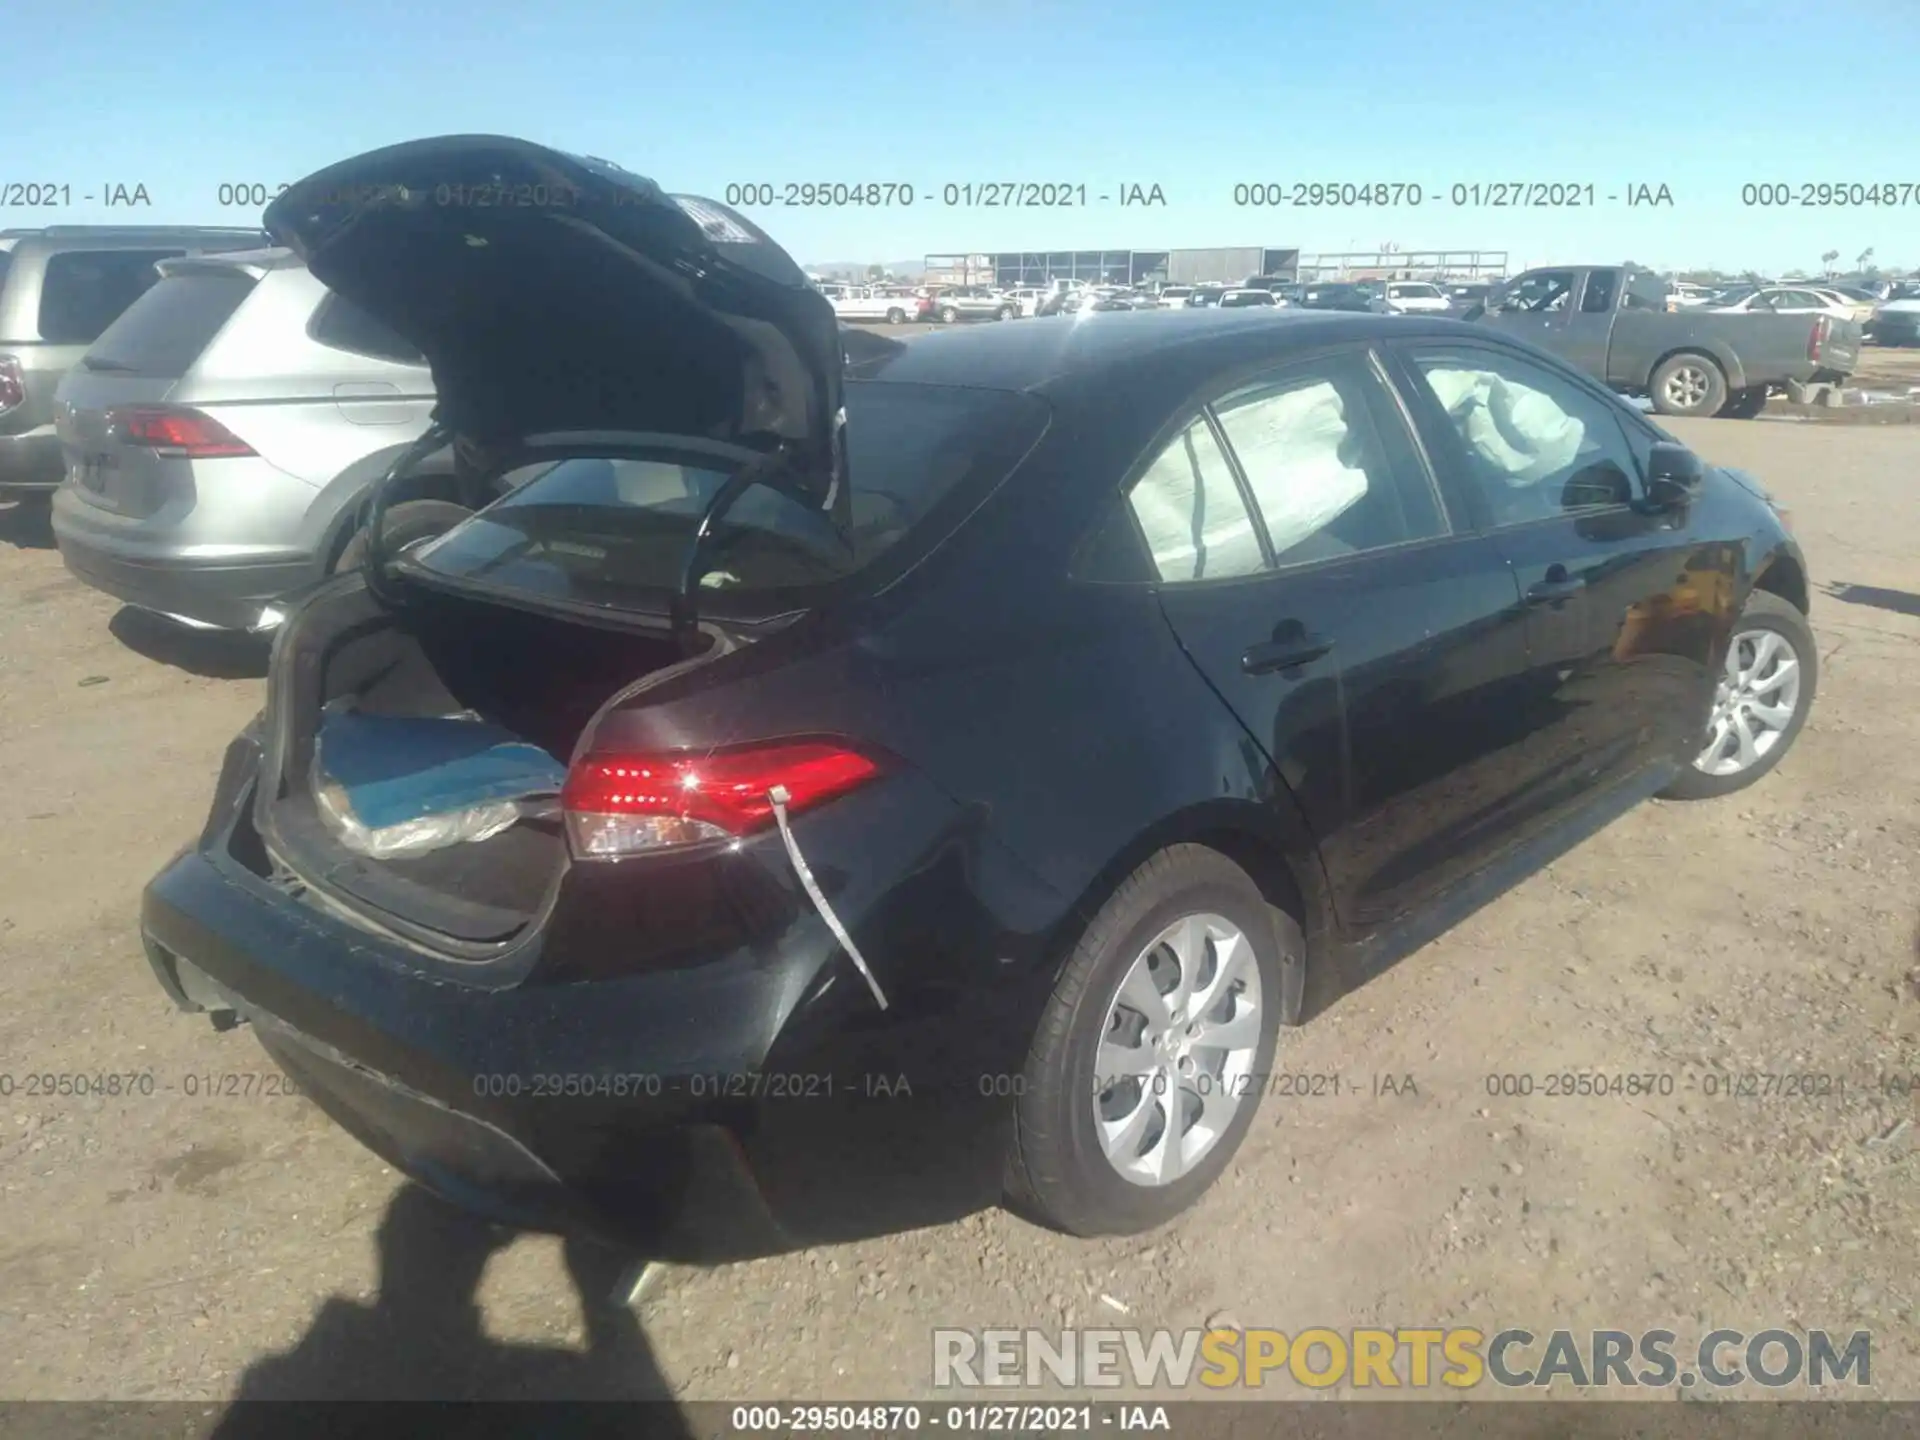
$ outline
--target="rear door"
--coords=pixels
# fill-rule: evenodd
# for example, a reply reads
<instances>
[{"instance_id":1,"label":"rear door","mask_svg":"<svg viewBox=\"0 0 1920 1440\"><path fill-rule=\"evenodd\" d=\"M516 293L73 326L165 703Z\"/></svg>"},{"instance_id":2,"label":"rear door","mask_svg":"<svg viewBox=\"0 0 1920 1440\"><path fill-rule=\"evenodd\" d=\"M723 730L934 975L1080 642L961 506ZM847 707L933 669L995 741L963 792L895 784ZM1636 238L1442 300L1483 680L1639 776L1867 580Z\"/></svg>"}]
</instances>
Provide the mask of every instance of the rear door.
<instances>
[{"instance_id":1,"label":"rear door","mask_svg":"<svg viewBox=\"0 0 1920 1440\"><path fill-rule=\"evenodd\" d=\"M1615 268L1594 268L1580 278L1577 295L1571 297L1561 315L1563 322L1553 349L1572 365L1587 375L1604 380L1618 378L1609 375L1609 354L1615 311L1619 302L1622 272Z\"/></svg>"},{"instance_id":2,"label":"rear door","mask_svg":"<svg viewBox=\"0 0 1920 1440\"><path fill-rule=\"evenodd\" d=\"M1401 342L1393 356L1431 454L1514 571L1527 611L1528 682L1520 693L1528 737L1514 756L1528 826L1543 826L1613 785L1689 755L1700 741L1711 690L1711 659L1731 578L1726 551L1697 541L1686 512L1649 512L1641 469L1653 434L1615 398L1558 367L1495 342Z\"/></svg>"},{"instance_id":3,"label":"rear door","mask_svg":"<svg viewBox=\"0 0 1920 1440\"><path fill-rule=\"evenodd\" d=\"M1525 669L1515 583L1499 552L1481 537L1457 530L1396 402L1365 349L1355 347L1264 373L1218 396L1129 492L1160 575L1162 608L1189 654L1246 727L1293 793L1315 834L1344 924L1362 931L1384 923L1483 861L1497 845L1506 690Z\"/></svg>"}]
</instances>

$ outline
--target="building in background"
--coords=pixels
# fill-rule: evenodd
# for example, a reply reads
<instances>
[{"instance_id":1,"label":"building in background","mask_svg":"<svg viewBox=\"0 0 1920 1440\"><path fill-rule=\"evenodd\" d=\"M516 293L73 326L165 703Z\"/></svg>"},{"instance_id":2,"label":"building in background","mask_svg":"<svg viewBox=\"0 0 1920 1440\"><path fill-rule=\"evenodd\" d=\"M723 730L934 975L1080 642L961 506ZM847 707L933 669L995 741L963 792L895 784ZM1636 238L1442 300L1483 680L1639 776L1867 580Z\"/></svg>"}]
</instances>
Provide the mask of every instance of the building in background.
<instances>
[{"instance_id":1,"label":"building in background","mask_svg":"<svg viewBox=\"0 0 1920 1440\"><path fill-rule=\"evenodd\" d=\"M1134 285L1153 284L1237 283L1254 276L1293 280L1301 254L1296 248L1251 247L1146 250L1120 249L935 254L925 257L925 279L928 284L1012 286L1044 284L1052 279L1075 279L1094 284Z\"/></svg>"},{"instance_id":2,"label":"building in background","mask_svg":"<svg viewBox=\"0 0 1920 1440\"><path fill-rule=\"evenodd\" d=\"M1334 252L1303 255L1299 261L1299 278L1304 281L1355 281L1400 279L1471 281L1491 281L1505 278L1508 273L1509 252L1490 250L1452 250L1420 251L1395 248L1368 252Z\"/></svg>"}]
</instances>

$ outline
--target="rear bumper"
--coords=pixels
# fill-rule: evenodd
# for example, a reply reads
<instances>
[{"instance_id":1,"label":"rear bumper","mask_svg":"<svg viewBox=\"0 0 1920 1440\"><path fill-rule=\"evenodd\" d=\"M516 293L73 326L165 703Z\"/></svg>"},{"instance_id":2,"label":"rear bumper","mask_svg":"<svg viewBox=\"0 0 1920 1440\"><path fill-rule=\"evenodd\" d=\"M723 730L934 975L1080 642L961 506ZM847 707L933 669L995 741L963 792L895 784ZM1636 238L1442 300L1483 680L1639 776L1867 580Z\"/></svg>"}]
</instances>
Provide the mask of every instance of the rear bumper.
<instances>
[{"instance_id":1,"label":"rear bumper","mask_svg":"<svg viewBox=\"0 0 1920 1440\"><path fill-rule=\"evenodd\" d=\"M64 475L64 462L58 438L50 425L22 434L0 436L0 495L45 494L57 489Z\"/></svg>"},{"instance_id":2,"label":"rear bumper","mask_svg":"<svg viewBox=\"0 0 1920 1440\"><path fill-rule=\"evenodd\" d=\"M263 606L320 578L320 563L312 558L289 560L280 555L268 559L207 561L142 554L122 544L112 544L87 524L84 501L71 500L64 495L56 496L53 523L56 541L68 570L91 587L138 608L217 628L244 630L256 624Z\"/></svg>"},{"instance_id":3,"label":"rear bumper","mask_svg":"<svg viewBox=\"0 0 1920 1440\"><path fill-rule=\"evenodd\" d=\"M286 893L242 862L259 750L246 736L231 746L206 833L148 884L142 903L142 938L156 979L179 1008L250 1020L266 1049L330 1116L392 1165L458 1205L506 1224L644 1245L659 1256L709 1262L775 1252L801 1242L935 1223L994 1202L1002 1177L1007 1107L980 1084L933 1086L918 1076L920 1105L894 1088L898 1075L956 1029L972 1034L964 1008L928 1017L899 1004L889 1035L861 988L832 982L837 969L814 926L796 926L771 952L739 953L689 967L567 983L435 960Z\"/></svg>"}]
</instances>

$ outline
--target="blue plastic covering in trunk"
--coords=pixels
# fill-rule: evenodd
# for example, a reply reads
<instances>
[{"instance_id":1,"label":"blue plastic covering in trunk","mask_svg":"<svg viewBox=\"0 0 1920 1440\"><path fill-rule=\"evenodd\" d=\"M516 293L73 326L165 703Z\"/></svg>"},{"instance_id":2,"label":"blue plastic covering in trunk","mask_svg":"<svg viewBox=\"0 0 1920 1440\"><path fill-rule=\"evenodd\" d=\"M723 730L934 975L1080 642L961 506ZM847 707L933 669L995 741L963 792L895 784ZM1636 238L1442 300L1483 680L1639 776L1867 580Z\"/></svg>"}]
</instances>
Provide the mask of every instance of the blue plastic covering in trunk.
<instances>
[{"instance_id":1,"label":"blue plastic covering in trunk","mask_svg":"<svg viewBox=\"0 0 1920 1440\"><path fill-rule=\"evenodd\" d=\"M445 814L495 802L559 793L567 768L543 750L492 724L459 718L370 716L347 711L328 711L319 734L318 764L322 774L341 786L356 818L369 829L379 830L429 816Z\"/></svg>"}]
</instances>

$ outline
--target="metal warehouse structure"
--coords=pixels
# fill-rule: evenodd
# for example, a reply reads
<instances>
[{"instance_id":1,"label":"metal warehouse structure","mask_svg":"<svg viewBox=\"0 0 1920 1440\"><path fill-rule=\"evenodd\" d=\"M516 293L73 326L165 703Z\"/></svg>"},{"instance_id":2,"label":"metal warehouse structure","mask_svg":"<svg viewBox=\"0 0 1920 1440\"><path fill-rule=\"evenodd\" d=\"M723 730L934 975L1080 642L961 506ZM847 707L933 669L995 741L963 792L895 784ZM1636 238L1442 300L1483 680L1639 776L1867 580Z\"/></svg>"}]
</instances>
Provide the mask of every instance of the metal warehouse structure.
<instances>
[{"instance_id":1,"label":"metal warehouse structure","mask_svg":"<svg viewBox=\"0 0 1920 1440\"><path fill-rule=\"evenodd\" d=\"M1057 278L1115 284L1237 282L1256 275L1293 280L1301 255L1297 249L1252 246L1177 250L1116 249L926 255L926 278L933 283L993 285L1004 287L1042 284Z\"/></svg>"},{"instance_id":2,"label":"metal warehouse structure","mask_svg":"<svg viewBox=\"0 0 1920 1440\"><path fill-rule=\"evenodd\" d=\"M1488 250L1414 251L1398 249L1377 251L1310 254L1298 258L1299 279L1310 281L1348 280L1355 281L1401 278L1491 281L1506 277L1509 259L1508 252Z\"/></svg>"}]
</instances>

